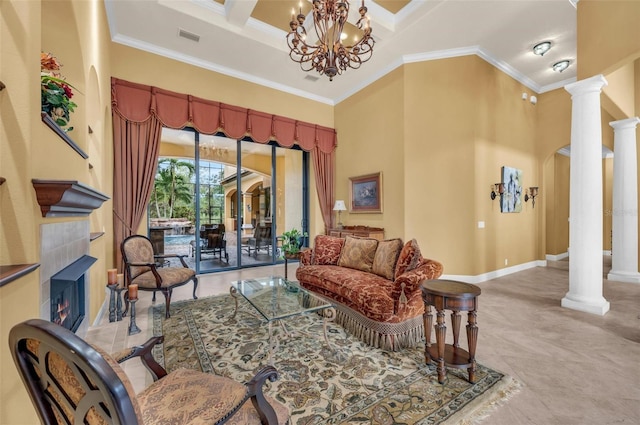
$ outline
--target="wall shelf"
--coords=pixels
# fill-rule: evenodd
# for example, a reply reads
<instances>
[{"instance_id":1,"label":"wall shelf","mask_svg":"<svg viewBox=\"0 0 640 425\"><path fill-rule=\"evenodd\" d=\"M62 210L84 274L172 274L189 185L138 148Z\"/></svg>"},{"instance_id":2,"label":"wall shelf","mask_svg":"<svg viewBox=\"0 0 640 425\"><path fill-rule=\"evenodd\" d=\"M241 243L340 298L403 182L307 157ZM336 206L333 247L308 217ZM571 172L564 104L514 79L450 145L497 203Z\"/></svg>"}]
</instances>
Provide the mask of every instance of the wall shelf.
<instances>
[{"instance_id":1,"label":"wall shelf","mask_svg":"<svg viewBox=\"0 0 640 425\"><path fill-rule=\"evenodd\" d=\"M61 127L57 125L53 119L50 116L43 112L41 112L41 117L43 122L51 129L72 148L81 156L86 160L89 156L73 141Z\"/></svg>"},{"instance_id":2,"label":"wall shelf","mask_svg":"<svg viewBox=\"0 0 640 425\"><path fill-rule=\"evenodd\" d=\"M77 181L69 180L45 180L33 179L32 183L36 192L38 203L40 206L43 217L58 217L81 216L87 216L94 210L100 207L104 201L110 199L108 196L92 188Z\"/></svg>"},{"instance_id":3,"label":"wall shelf","mask_svg":"<svg viewBox=\"0 0 640 425\"><path fill-rule=\"evenodd\" d=\"M90 242L91 242L99 238L105 234L105 232L93 232L91 233L90 234Z\"/></svg>"},{"instance_id":4,"label":"wall shelf","mask_svg":"<svg viewBox=\"0 0 640 425\"><path fill-rule=\"evenodd\" d=\"M33 264L26 264L8 265L4 265L0 266L0 287L1 287L19 278L28 274L37 269L40 265L38 262Z\"/></svg>"}]
</instances>

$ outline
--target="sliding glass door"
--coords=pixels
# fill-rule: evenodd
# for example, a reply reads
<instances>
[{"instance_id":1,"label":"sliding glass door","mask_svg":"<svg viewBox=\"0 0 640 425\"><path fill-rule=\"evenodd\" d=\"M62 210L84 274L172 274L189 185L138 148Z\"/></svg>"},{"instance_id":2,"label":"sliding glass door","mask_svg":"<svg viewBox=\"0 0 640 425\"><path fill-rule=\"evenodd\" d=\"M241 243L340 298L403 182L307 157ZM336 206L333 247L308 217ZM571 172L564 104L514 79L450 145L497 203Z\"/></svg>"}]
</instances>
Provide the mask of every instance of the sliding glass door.
<instances>
[{"instance_id":1,"label":"sliding glass door","mask_svg":"<svg viewBox=\"0 0 640 425\"><path fill-rule=\"evenodd\" d=\"M261 144L246 140L238 141L218 135L203 135L189 129L179 130L163 129L161 148L156 186L164 181L182 184L181 191L192 195L180 197L180 202L172 201L173 209L164 208L162 193L158 192L152 199L149 210L150 228L164 228L165 251L186 255L190 264L200 273L271 264L281 260L280 239L282 232L295 228L306 231L307 204L307 154L300 150L282 148L273 144ZM167 163L181 163L180 170L171 177L163 170ZM176 230L179 223L182 230Z\"/></svg>"}]
</instances>

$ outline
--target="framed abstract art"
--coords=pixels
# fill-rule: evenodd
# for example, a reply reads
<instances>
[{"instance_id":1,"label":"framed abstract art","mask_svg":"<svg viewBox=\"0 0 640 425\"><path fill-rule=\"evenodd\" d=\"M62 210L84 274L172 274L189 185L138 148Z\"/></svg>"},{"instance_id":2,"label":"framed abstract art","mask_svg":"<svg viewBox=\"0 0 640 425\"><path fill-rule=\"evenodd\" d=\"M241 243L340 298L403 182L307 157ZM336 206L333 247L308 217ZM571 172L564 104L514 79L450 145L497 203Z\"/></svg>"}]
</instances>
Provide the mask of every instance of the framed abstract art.
<instances>
[{"instance_id":1,"label":"framed abstract art","mask_svg":"<svg viewBox=\"0 0 640 425\"><path fill-rule=\"evenodd\" d=\"M522 209L522 171L513 167L502 166L502 182L504 185L504 193L501 199L501 213L519 213Z\"/></svg>"}]
</instances>

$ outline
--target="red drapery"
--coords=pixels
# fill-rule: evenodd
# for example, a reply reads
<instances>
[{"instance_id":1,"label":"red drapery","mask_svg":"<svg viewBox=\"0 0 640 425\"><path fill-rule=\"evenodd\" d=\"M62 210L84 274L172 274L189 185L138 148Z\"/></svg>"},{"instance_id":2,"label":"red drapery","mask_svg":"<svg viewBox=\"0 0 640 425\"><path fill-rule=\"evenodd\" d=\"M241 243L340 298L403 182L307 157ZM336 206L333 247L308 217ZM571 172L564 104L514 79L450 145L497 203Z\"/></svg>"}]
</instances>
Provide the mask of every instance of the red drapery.
<instances>
[{"instance_id":1,"label":"red drapery","mask_svg":"<svg viewBox=\"0 0 640 425\"><path fill-rule=\"evenodd\" d=\"M331 227L334 192L335 157L334 152L337 145L336 130L279 116L169 91L154 87L111 78L114 137L114 242L117 254L117 266L121 267L120 244L125 237L133 233L140 223L153 186L154 172L158 157L161 126L177 129L190 125L201 133L210 134L222 132L229 138L238 139L248 136L258 143L273 141L286 148L292 147L295 143L312 155L318 195L325 227Z\"/></svg>"}]
</instances>

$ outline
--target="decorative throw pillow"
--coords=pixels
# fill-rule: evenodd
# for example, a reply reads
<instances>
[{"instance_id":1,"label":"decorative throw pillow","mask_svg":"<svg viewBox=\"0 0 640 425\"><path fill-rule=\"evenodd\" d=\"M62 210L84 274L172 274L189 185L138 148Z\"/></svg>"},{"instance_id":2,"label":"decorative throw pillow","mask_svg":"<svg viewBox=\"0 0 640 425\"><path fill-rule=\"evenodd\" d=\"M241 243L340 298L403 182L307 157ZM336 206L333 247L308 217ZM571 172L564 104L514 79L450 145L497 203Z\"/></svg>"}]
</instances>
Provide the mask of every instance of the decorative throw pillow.
<instances>
[{"instance_id":1,"label":"decorative throw pillow","mask_svg":"<svg viewBox=\"0 0 640 425\"><path fill-rule=\"evenodd\" d=\"M400 253L395 269L395 276L394 280L404 273L412 270L417 267L422 257L419 247L416 240L413 239L405 244Z\"/></svg>"},{"instance_id":2,"label":"decorative throw pillow","mask_svg":"<svg viewBox=\"0 0 640 425\"><path fill-rule=\"evenodd\" d=\"M346 267L367 272L372 272L373 263L378 243L378 240L367 238L360 238L349 236L347 236L338 262L338 266Z\"/></svg>"},{"instance_id":3,"label":"decorative throw pillow","mask_svg":"<svg viewBox=\"0 0 640 425\"><path fill-rule=\"evenodd\" d=\"M372 272L389 280L394 280L395 267L399 255L403 246L402 239L392 239L390 240L380 241L378 244L375 255L372 268Z\"/></svg>"},{"instance_id":4,"label":"decorative throw pillow","mask_svg":"<svg viewBox=\"0 0 640 425\"><path fill-rule=\"evenodd\" d=\"M312 264L319 265L337 265L343 247L346 239L338 237L323 235L318 235L315 237L314 244L313 257Z\"/></svg>"}]
</instances>

